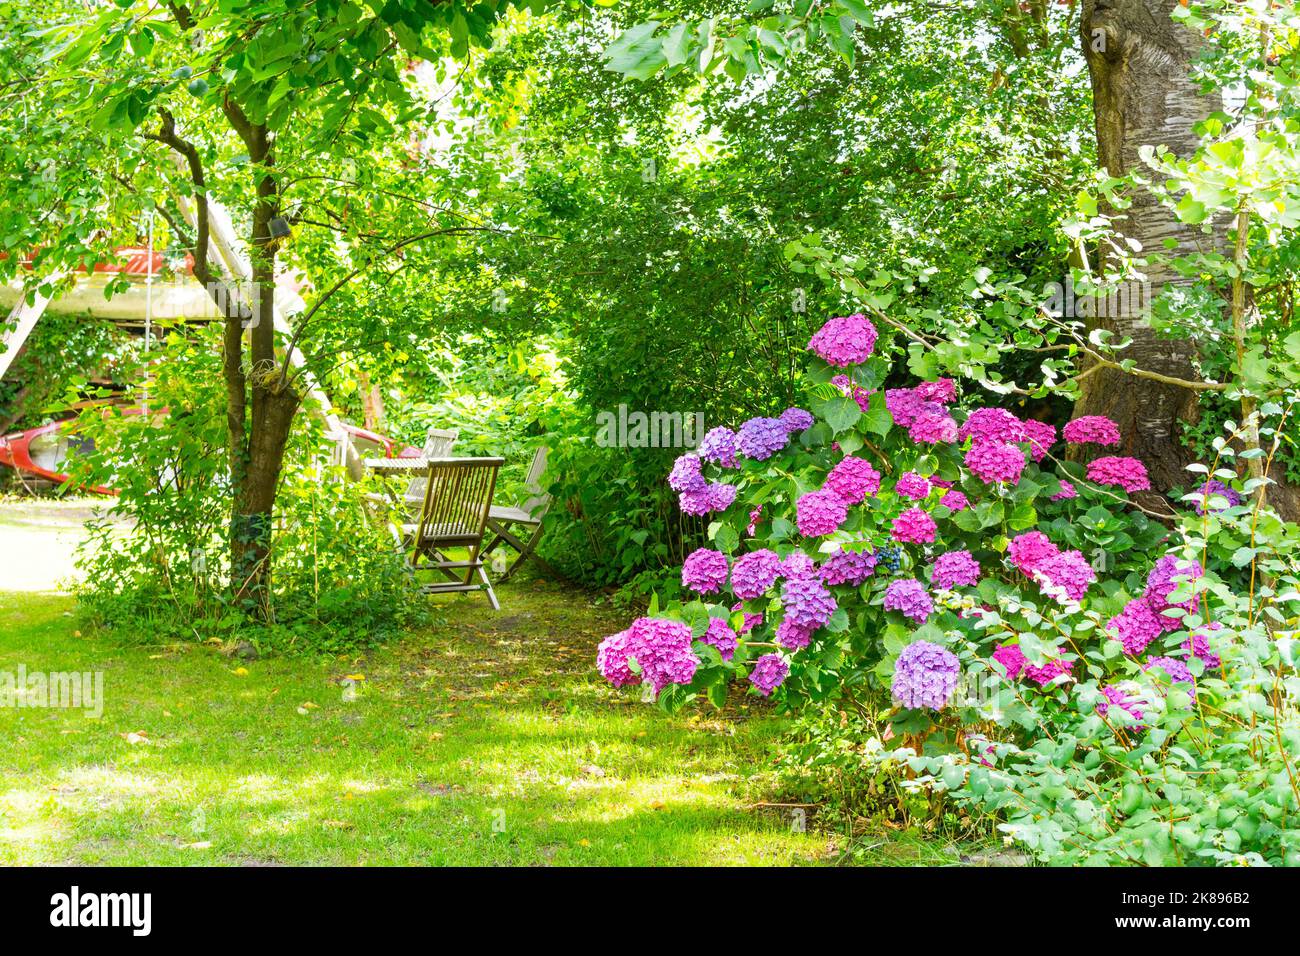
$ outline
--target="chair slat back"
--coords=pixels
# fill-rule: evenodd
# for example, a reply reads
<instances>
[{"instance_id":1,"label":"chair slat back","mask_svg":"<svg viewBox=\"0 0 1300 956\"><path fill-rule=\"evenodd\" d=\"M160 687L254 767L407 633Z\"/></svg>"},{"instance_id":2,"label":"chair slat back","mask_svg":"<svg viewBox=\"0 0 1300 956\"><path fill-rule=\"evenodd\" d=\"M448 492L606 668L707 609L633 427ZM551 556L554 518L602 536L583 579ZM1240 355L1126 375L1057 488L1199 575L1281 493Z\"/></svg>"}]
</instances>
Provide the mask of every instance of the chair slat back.
<instances>
[{"instance_id":1,"label":"chair slat back","mask_svg":"<svg viewBox=\"0 0 1300 956\"><path fill-rule=\"evenodd\" d=\"M426 477L426 489L416 547L436 546L441 542L468 544L476 549L481 543L500 467L505 461L501 458L450 458L429 461Z\"/></svg>"},{"instance_id":2,"label":"chair slat back","mask_svg":"<svg viewBox=\"0 0 1300 956\"><path fill-rule=\"evenodd\" d=\"M525 482L525 487L531 493L521 506L523 510L536 518L549 507L551 496L546 491L542 480L546 467L547 458L549 450L547 446L541 446L536 451Z\"/></svg>"},{"instance_id":3,"label":"chair slat back","mask_svg":"<svg viewBox=\"0 0 1300 956\"><path fill-rule=\"evenodd\" d=\"M458 430L431 429L426 432L426 437L422 450L422 457L428 459L451 457L453 448L458 437ZM425 497L427 480L425 476L419 476L410 481L404 495L407 501L414 503L422 502Z\"/></svg>"}]
</instances>

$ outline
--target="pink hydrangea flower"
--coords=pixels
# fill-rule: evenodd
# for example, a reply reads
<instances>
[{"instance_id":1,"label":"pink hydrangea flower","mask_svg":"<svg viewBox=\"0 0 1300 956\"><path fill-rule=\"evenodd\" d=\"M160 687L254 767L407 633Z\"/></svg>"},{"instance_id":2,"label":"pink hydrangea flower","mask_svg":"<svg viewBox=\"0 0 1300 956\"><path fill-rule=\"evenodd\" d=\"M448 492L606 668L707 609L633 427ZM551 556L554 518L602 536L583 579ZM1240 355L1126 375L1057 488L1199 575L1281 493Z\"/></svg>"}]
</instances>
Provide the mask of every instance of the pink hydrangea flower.
<instances>
[{"instance_id":1,"label":"pink hydrangea flower","mask_svg":"<svg viewBox=\"0 0 1300 956\"><path fill-rule=\"evenodd\" d=\"M789 665L779 654L769 653L758 658L749 676L749 680L759 693L764 697L768 696L785 681L789 673Z\"/></svg>"},{"instance_id":2,"label":"pink hydrangea flower","mask_svg":"<svg viewBox=\"0 0 1300 956\"><path fill-rule=\"evenodd\" d=\"M988 484L1005 482L1017 485L1026 462L1024 454L1016 445L995 443L990 441L978 441L965 454L965 463L975 475Z\"/></svg>"},{"instance_id":3,"label":"pink hydrangea flower","mask_svg":"<svg viewBox=\"0 0 1300 956\"><path fill-rule=\"evenodd\" d=\"M1112 706L1126 713L1135 723L1125 725L1126 730L1136 732L1144 730L1145 726L1142 722L1144 718L1142 707L1144 703L1140 690L1135 683L1128 681L1102 687L1101 691L1105 699L1097 703L1096 710L1103 717L1107 717Z\"/></svg>"},{"instance_id":4,"label":"pink hydrangea flower","mask_svg":"<svg viewBox=\"0 0 1300 956\"><path fill-rule=\"evenodd\" d=\"M796 502L796 523L800 534L805 537L817 537L834 533L847 518L847 502L834 491L828 488L803 494Z\"/></svg>"},{"instance_id":5,"label":"pink hydrangea flower","mask_svg":"<svg viewBox=\"0 0 1300 956\"><path fill-rule=\"evenodd\" d=\"M699 639L704 643L714 646L719 652L724 661L731 661L738 645L738 637L726 619L715 617L710 617L706 633Z\"/></svg>"},{"instance_id":6,"label":"pink hydrangea flower","mask_svg":"<svg viewBox=\"0 0 1300 956\"><path fill-rule=\"evenodd\" d=\"M805 625L786 617L778 624L775 635L775 642L782 647L790 651L796 651L808 646L815 628Z\"/></svg>"},{"instance_id":7,"label":"pink hydrangea flower","mask_svg":"<svg viewBox=\"0 0 1300 956\"><path fill-rule=\"evenodd\" d=\"M1001 444L1014 444L1025 440L1022 421L1012 413L1002 408L990 407L973 410L957 433L960 440L972 438L976 444L986 442Z\"/></svg>"},{"instance_id":8,"label":"pink hydrangea flower","mask_svg":"<svg viewBox=\"0 0 1300 956\"><path fill-rule=\"evenodd\" d=\"M1132 492L1150 490L1150 484L1147 472L1142 462L1132 457L1112 457L1095 458L1087 467L1087 478L1097 484L1121 487L1127 492Z\"/></svg>"},{"instance_id":9,"label":"pink hydrangea flower","mask_svg":"<svg viewBox=\"0 0 1300 956\"><path fill-rule=\"evenodd\" d=\"M1022 441L1030 442L1032 461L1040 462L1056 441L1056 429L1051 424L1031 419L1027 419L1021 423L1023 435Z\"/></svg>"},{"instance_id":10,"label":"pink hydrangea flower","mask_svg":"<svg viewBox=\"0 0 1300 956\"><path fill-rule=\"evenodd\" d=\"M930 483L926 478L913 471L908 471L898 478L895 487L895 492L900 495L915 500L922 500L930 494Z\"/></svg>"},{"instance_id":11,"label":"pink hydrangea flower","mask_svg":"<svg viewBox=\"0 0 1300 956\"><path fill-rule=\"evenodd\" d=\"M716 592L725 584L728 573L727 557L714 549L702 548L693 552L685 559L682 569L682 582L684 586L699 593L704 594Z\"/></svg>"},{"instance_id":12,"label":"pink hydrangea flower","mask_svg":"<svg viewBox=\"0 0 1300 956\"><path fill-rule=\"evenodd\" d=\"M926 403L912 388L886 389L885 398L886 409L891 415L895 423L904 428L910 428L926 407Z\"/></svg>"},{"instance_id":13,"label":"pink hydrangea flower","mask_svg":"<svg viewBox=\"0 0 1300 956\"><path fill-rule=\"evenodd\" d=\"M1077 492L1075 486L1070 482L1064 479L1059 479L1060 490L1049 497L1051 501L1059 501L1077 498Z\"/></svg>"},{"instance_id":14,"label":"pink hydrangea flower","mask_svg":"<svg viewBox=\"0 0 1300 956\"><path fill-rule=\"evenodd\" d=\"M925 401L936 402L947 405L956 399L956 388L955 381L950 378L941 378L930 382L921 382L915 387L915 391L920 398Z\"/></svg>"},{"instance_id":15,"label":"pink hydrangea flower","mask_svg":"<svg viewBox=\"0 0 1300 956\"><path fill-rule=\"evenodd\" d=\"M1077 444L1089 443L1105 446L1112 446L1120 444L1121 438L1119 426L1112 420L1104 416L1084 416L1067 422L1063 429L1063 437L1068 443Z\"/></svg>"},{"instance_id":16,"label":"pink hydrangea flower","mask_svg":"<svg viewBox=\"0 0 1300 956\"><path fill-rule=\"evenodd\" d=\"M851 456L840 459L827 475L825 486L845 501L854 504L861 504L868 495L874 495L879 489L881 481L881 474L865 459Z\"/></svg>"},{"instance_id":17,"label":"pink hydrangea flower","mask_svg":"<svg viewBox=\"0 0 1300 956\"><path fill-rule=\"evenodd\" d=\"M1057 553L1042 560L1036 567L1037 575L1045 579L1051 588L1062 590L1071 601L1079 601L1083 599L1090 585L1096 581L1097 577L1094 569L1081 552L1076 550Z\"/></svg>"},{"instance_id":18,"label":"pink hydrangea flower","mask_svg":"<svg viewBox=\"0 0 1300 956\"><path fill-rule=\"evenodd\" d=\"M945 412L926 409L917 414L909 428L909 436L914 442L928 444L944 444L956 441L958 429L956 421Z\"/></svg>"},{"instance_id":19,"label":"pink hydrangea flower","mask_svg":"<svg viewBox=\"0 0 1300 956\"><path fill-rule=\"evenodd\" d=\"M1004 645L995 649L992 656L994 660L1003 665L1007 672L1007 677L1011 680L1016 680L1027 664L1026 658L1018 645Z\"/></svg>"},{"instance_id":20,"label":"pink hydrangea flower","mask_svg":"<svg viewBox=\"0 0 1300 956\"><path fill-rule=\"evenodd\" d=\"M841 374L832 378L830 383L846 395L851 395L863 413L869 410L872 392L855 383L846 375Z\"/></svg>"},{"instance_id":21,"label":"pink hydrangea flower","mask_svg":"<svg viewBox=\"0 0 1300 956\"><path fill-rule=\"evenodd\" d=\"M893 520L891 531L891 539L903 543L931 543L936 539L937 524L930 515L920 508L909 508Z\"/></svg>"},{"instance_id":22,"label":"pink hydrangea flower","mask_svg":"<svg viewBox=\"0 0 1300 956\"><path fill-rule=\"evenodd\" d=\"M1024 669L1024 675L1042 687L1055 683L1060 676L1070 674L1074 663L1055 659L1046 661L1043 665L1034 665L1026 663Z\"/></svg>"},{"instance_id":23,"label":"pink hydrangea flower","mask_svg":"<svg viewBox=\"0 0 1300 956\"><path fill-rule=\"evenodd\" d=\"M877 337L877 329L862 313L848 316L832 318L813 335L808 347L827 363L841 368L864 362L871 356Z\"/></svg>"},{"instance_id":24,"label":"pink hydrangea flower","mask_svg":"<svg viewBox=\"0 0 1300 956\"><path fill-rule=\"evenodd\" d=\"M1011 540L1008 547L1008 557L1020 572L1031 578L1044 562L1058 553L1058 548L1043 532L1031 531L1020 534Z\"/></svg>"},{"instance_id":25,"label":"pink hydrangea flower","mask_svg":"<svg viewBox=\"0 0 1300 956\"><path fill-rule=\"evenodd\" d=\"M604 678L616 687L640 683L641 677L631 670L628 659L631 655L627 647L629 632L626 630L607 637L597 646L597 667Z\"/></svg>"},{"instance_id":26,"label":"pink hydrangea flower","mask_svg":"<svg viewBox=\"0 0 1300 956\"><path fill-rule=\"evenodd\" d=\"M817 572L816 562L806 554L800 551L794 551L782 563L780 572L783 577L792 578L804 578L814 576Z\"/></svg>"},{"instance_id":27,"label":"pink hydrangea flower","mask_svg":"<svg viewBox=\"0 0 1300 956\"><path fill-rule=\"evenodd\" d=\"M635 620L628 630L604 640L598 649L597 662L602 674L614 684L632 683L626 678L631 674L628 658L634 658L641 669L641 678L650 684L656 695L669 683L689 684L700 662L691 649L692 629L682 622L644 617Z\"/></svg>"},{"instance_id":28,"label":"pink hydrangea flower","mask_svg":"<svg viewBox=\"0 0 1300 956\"><path fill-rule=\"evenodd\" d=\"M1192 631L1190 637L1180 646L1194 657L1199 658L1207 669L1214 669L1220 667L1222 663L1221 657L1211 651L1210 635L1222 629L1222 625L1217 622L1210 622Z\"/></svg>"},{"instance_id":29,"label":"pink hydrangea flower","mask_svg":"<svg viewBox=\"0 0 1300 956\"><path fill-rule=\"evenodd\" d=\"M952 590L961 586L972 586L978 582L981 572L980 566L968 550L957 550L944 553L936 558L931 569L931 581L936 586Z\"/></svg>"},{"instance_id":30,"label":"pink hydrangea flower","mask_svg":"<svg viewBox=\"0 0 1300 956\"><path fill-rule=\"evenodd\" d=\"M940 505L949 509L954 512L958 512L969 507L969 502L967 496L959 490L954 489L946 492L939 500Z\"/></svg>"},{"instance_id":31,"label":"pink hydrangea flower","mask_svg":"<svg viewBox=\"0 0 1300 956\"><path fill-rule=\"evenodd\" d=\"M1139 598L1129 601L1122 610L1108 621L1106 629L1111 636L1122 643L1125 653L1134 656L1141 654L1149 644L1162 634L1165 629L1161 619L1144 599Z\"/></svg>"}]
</instances>

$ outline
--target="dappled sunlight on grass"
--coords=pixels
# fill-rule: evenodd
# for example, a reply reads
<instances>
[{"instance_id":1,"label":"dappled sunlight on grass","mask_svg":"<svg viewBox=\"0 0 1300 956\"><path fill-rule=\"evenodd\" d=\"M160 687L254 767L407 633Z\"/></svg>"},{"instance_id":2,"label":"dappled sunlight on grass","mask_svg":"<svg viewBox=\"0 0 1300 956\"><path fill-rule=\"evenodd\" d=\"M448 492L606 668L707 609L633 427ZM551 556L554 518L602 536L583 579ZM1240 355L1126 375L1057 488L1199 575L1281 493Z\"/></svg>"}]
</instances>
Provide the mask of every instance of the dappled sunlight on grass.
<instances>
[{"instance_id":1,"label":"dappled sunlight on grass","mask_svg":"<svg viewBox=\"0 0 1300 956\"><path fill-rule=\"evenodd\" d=\"M780 724L758 704L739 699L720 715L666 715L604 685L592 668L595 643L617 623L584 594L534 582L505 590L506 611L494 615L479 597L442 602L439 623L368 655L344 659L281 658L236 662L210 647L142 648L118 646L110 636L76 636L67 598L0 595L0 668L106 670L104 715L97 721L68 710L0 710L0 732L21 743L0 758L8 785L0 827L16 837L0 840L0 863L306 864L704 864L825 862L827 837L790 832L789 820L748 809L772 783L759 769ZM344 699L341 677L363 672L355 700Z\"/></svg>"}]
</instances>

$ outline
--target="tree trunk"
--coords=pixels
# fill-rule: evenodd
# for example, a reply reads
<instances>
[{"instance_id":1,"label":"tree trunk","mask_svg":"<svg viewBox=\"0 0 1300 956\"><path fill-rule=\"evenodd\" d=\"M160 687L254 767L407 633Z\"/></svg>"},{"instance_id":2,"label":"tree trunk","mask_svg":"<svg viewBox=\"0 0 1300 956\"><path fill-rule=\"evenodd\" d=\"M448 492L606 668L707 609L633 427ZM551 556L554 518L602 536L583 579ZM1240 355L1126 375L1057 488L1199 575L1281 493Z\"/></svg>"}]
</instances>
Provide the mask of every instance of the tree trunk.
<instances>
[{"instance_id":1,"label":"tree trunk","mask_svg":"<svg viewBox=\"0 0 1300 956\"><path fill-rule=\"evenodd\" d=\"M1163 146L1182 157L1191 154L1199 142L1192 125L1221 106L1221 97L1205 98L1187 74L1200 37L1169 17L1179 0L1084 0L1080 34L1092 81L1097 142L1101 164L1117 177L1141 166L1137 151L1142 145ZM1083 380L1075 415L1105 415L1118 422L1125 440L1120 453L1140 458L1147 466L1155 492L1166 492L1174 485L1189 487L1194 477L1183 468L1192 458L1178 440L1180 423L1195 418L1197 407L1195 392L1110 369L1096 369ZM1191 343L1157 337L1149 325L1150 301L1165 287L1189 284L1165 266L1151 265L1144 269L1149 283L1140 289L1134 284L1088 319L1090 328L1111 329L1117 341L1132 339L1132 345L1116 354L1119 360L1132 359L1138 367L1184 379L1197 379ZM1144 255L1162 251L1165 239L1176 240L1179 254L1188 254L1207 240L1197 227L1185 225L1148 195L1138 195L1116 224L1125 237L1140 242Z\"/></svg>"}]
</instances>

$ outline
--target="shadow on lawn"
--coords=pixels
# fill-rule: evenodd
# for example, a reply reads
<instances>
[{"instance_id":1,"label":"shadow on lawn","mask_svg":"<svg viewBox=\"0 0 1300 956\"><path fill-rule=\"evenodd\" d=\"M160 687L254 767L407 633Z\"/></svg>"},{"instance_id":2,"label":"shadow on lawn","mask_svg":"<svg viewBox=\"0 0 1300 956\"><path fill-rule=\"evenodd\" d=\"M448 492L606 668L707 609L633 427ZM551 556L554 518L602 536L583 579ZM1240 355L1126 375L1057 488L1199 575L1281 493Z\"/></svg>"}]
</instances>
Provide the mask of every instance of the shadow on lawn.
<instances>
[{"instance_id":1,"label":"shadow on lawn","mask_svg":"<svg viewBox=\"0 0 1300 956\"><path fill-rule=\"evenodd\" d=\"M593 668L595 643L624 622L588 595L534 580L506 588L506 610L494 615L479 597L444 600L437 624L364 656L344 660L268 659L239 664L203 647L125 648L76 634L67 598L0 595L0 670L23 662L31 670L105 668L107 705L99 721L65 710L3 709L0 730L17 745L0 758L0 862L295 864L670 864L813 863L834 860L829 837L792 832L787 820L747 809L770 790L770 745L781 725L766 708L738 697L725 712L668 716L604 685ZM365 675L357 700L346 700L339 679L356 671Z\"/></svg>"}]
</instances>

